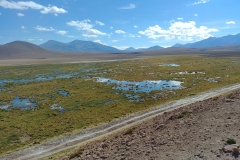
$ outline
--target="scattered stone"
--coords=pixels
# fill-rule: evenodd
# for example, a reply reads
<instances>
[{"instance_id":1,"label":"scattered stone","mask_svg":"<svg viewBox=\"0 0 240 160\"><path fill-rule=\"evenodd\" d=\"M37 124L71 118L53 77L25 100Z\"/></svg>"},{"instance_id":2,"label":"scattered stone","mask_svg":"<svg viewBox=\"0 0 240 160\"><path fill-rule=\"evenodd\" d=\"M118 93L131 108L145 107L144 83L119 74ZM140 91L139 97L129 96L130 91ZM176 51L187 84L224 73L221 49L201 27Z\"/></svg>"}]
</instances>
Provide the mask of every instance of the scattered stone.
<instances>
[{"instance_id":1,"label":"scattered stone","mask_svg":"<svg viewBox=\"0 0 240 160\"><path fill-rule=\"evenodd\" d=\"M108 144L104 143L101 144L103 145L101 145L103 149L108 147Z\"/></svg>"},{"instance_id":2,"label":"scattered stone","mask_svg":"<svg viewBox=\"0 0 240 160\"><path fill-rule=\"evenodd\" d=\"M235 155L240 155L240 149L238 148L233 148L232 151L234 152L231 152Z\"/></svg>"},{"instance_id":3,"label":"scattered stone","mask_svg":"<svg viewBox=\"0 0 240 160\"><path fill-rule=\"evenodd\" d=\"M238 149L239 151L239 146L236 144L231 144L233 145L228 145L222 148L222 151L225 153L232 153L234 148Z\"/></svg>"}]
</instances>

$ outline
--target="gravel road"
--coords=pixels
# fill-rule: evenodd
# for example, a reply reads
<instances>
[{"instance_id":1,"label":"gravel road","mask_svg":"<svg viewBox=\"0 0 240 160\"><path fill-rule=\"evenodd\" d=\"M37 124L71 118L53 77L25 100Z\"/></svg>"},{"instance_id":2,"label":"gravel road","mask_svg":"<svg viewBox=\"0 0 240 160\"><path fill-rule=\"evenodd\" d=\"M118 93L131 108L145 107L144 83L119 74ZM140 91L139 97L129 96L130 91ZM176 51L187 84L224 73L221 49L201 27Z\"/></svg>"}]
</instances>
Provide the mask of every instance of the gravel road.
<instances>
[{"instance_id":1,"label":"gravel road","mask_svg":"<svg viewBox=\"0 0 240 160\"><path fill-rule=\"evenodd\" d=\"M200 101L202 101L240 88L240 84L236 84L234 85L228 86L212 90L196 95L188 97L187 98L171 102L156 107L144 112L132 114L128 116L99 126L84 130L78 133L71 135L62 137L37 145L21 150L12 153L4 156L0 158L0 159L7 160L17 159L20 160L25 159L23 160L30 159L37 159L42 158L61 151L75 146L97 138L117 131L131 126L147 120L169 111Z\"/></svg>"}]
</instances>

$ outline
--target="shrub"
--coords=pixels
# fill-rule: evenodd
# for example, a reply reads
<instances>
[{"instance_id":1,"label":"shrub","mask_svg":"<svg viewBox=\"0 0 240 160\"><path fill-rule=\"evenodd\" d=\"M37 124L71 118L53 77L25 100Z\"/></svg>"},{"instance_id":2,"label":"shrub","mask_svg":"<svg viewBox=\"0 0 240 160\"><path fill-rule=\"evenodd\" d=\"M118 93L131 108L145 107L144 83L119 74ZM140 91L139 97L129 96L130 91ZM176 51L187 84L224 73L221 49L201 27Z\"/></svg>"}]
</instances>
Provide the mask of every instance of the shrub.
<instances>
[{"instance_id":1,"label":"shrub","mask_svg":"<svg viewBox=\"0 0 240 160\"><path fill-rule=\"evenodd\" d=\"M124 134L125 135L132 134L135 129L136 128L131 128L127 130Z\"/></svg>"},{"instance_id":2,"label":"shrub","mask_svg":"<svg viewBox=\"0 0 240 160\"><path fill-rule=\"evenodd\" d=\"M70 153L69 159L72 159L78 156L79 155L83 154L84 149L78 149L78 150L71 154Z\"/></svg>"},{"instance_id":3,"label":"shrub","mask_svg":"<svg viewBox=\"0 0 240 160\"><path fill-rule=\"evenodd\" d=\"M226 141L227 143L228 144L236 144L236 140L230 138Z\"/></svg>"}]
</instances>

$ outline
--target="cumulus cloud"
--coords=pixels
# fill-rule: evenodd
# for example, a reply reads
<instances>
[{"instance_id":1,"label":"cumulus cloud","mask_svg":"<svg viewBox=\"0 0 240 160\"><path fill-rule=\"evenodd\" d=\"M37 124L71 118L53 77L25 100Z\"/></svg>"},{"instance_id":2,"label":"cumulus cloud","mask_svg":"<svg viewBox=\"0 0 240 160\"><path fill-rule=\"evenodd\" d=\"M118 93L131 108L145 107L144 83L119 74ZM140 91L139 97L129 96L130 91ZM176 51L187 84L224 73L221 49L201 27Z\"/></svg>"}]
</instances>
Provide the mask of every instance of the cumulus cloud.
<instances>
[{"instance_id":1,"label":"cumulus cloud","mask_svg":"<svg viewBox=\"0 0 240 160\"><path fill-rule=\"evenodd\" d=\"M104 23L99 21L95 21L96 23L97 24L101 26L102 26L106 25Z\"/></svg>"},{"instance_id":2,"label":"cumulus cloud","mask_svg":"<svg viewBox=\"0 0 240 160\"><path fill-rule=\"evenodd\" d=\"M230 22L226 22L226 24L237 24L233 21L228 21Z\"/></svg>"},{"instance_id":3,"label":"cumulus cloud","mask_svg":"<svg viewBox=\"0 0 240 160\"><path fill-rule=\"evenodd\" d=\"M21 26L21 29L25 29L26 27L25 26Z\"/></svg>"},{"instance_id":4,"label":"cumulus cloud","mask_svg":"<svg viewBox=\"0 0 240 160\"><path fill-rule=\"evenodd\" d=\"M17 13L17 16L22 17L25 15L22 13Z\"/></svg>"},{"instance_id":5,"label":"cumulus cloud","mask_svg":"<svg viewBox=\"0 0 240 160\"><path fill-rule=\"evenodd\" d=\"M199 16L196 14L194 14L194 16Z\"/></svg>"},{"instance_id":6,"label":"cumulus cloud","mask_svg":"<svg viewBox=\"0 0 240 160\"><path fill-rule=\"evenodd\" d=\"M0 0L0 6L4 8L12 9L23 10L32 9L37 10L41 10L39 11L43 14L54 13L54 14L67 13L67 11L62 8L59 8L55 6L50 5L46 6L41 5L36 3L32 1L19 1L17 2L4 0Z\"/></svg>"},{"instance_id":7,"label":"cumulus cloud","mask_svg":"<svg viewBox=\"0 0 240 160\"><path fill-rule=\"evenodd\" d=\"M148 37L148 38L155 39L163 38L167 40L176 39L184 41L189 41L196 40L205 39L212 36L210 33L213 32L218 32L218 30L214 28L209 28L205 26L196 27L196 22L192 21L188 21L190 22L177 22L171 23L171 26L167 29L166 30L162 28L158 25L148 27L145 31L139 31L139 33Z\"/></svg>"},{"instance_id":8,"label":"cumulus cloud","mask_svg":"<svg viewBox=\"0 0 240 160\"><path fill-rule=\"evenodd\" d=\"M136 5L134 4L130 4L127 6L121 7L118 9L132 9L136 8Z\"/></svg>"},{"instance_id":9,"label":"cumulus cloud","mask_svg":"<svg viewBox=\"0 0 240 160\"><path fill-rule=\"evenodd\" d=\"M67 22L67 25L74 27L75 27L79 30L84 31L84 34L83 32L82 36L91 38L92 37L97 38L95 37L102 36L106 36L107 34L96 29L94 29L92 24L89 23L92 22L88 19L81 21L73 21Z\"/></svg>"},{"instance_id":10,"label":"cumulus cloud","mask_svg":"<svg viewBox=\"0 0 240 160\"><path fill-rule=\"evenodd\" d=\"M205 3L209 2L211 0L200 0L198 1L193 3L192 5L204 4Z\"/></svg>"},{"instance_id":11,"label":"cumulus cloud","mask_svg":"<svg viewBox=\"0 0 240 160\"><path fill-rule=\"evenodd\" d=\"M55 32L60 35L64 35L68 33L69 32L62 30L58 30L60 31Z\"/></svg>"},{"instance_id":12,"label":"cumulus cloud","mask_svg":"<svg viewBox=\"0 0 240 160\"><path fill-rule=\"evenodd\" d=\"M115 33L120 34L125 34L126 32L122 30L115 30Z\"/></svg>"},{"instance_id":13,"label":"cumulus cloud","mask_svg":"<svg viewBox=\"0 0 240 160\"><path fill-rule=\"evenodd\" d=\"M114 43L119 41L117 40L112 40L113 43L114 41Z\"/></svg>"},{"instance_id":14,"label":"cumulus cloud","mask_svg":"<svg viewBox=\"0 0 240 160\"><path fill-rule=\"evenodd\" d=\"M39 31L54 31L56 30L52 27L48 27L36 26L35 29Z\"/></svg>"},{"instance_id":15,"label":"cumulus cloud","mask_svg":"<svg viewBox=\"0 0 240 160\"><path fill-rule=\"evenodd\" d=\"M134 28L138 28L138 26L134 25Z\"/></svg>"},{"instance_id":16,"label":"cumulus cloud","mask_svg":"<svg viewBox=\"0 0 240 160\"><path fill-rule=\"evenodd\" d=\"M103 43L99 40L95 40L92 42L98 43L104 45L108 45L105 43Z\"/></svg>"},{"instance_id":17,"label":"cumulus cloud","mask_svg":"<svg viewBox=\"0 0 240 160\"><path fill-rule=\"evenodd\" d=\"M176 18L179 20L183 20L183 18Z\"/></svg>"},{"instance_id":18,"label":"cumulus cloud","mask_svg":"<svg viewBox=\"0 0 240 160\"><path fill-rule=\"evenodd\" d=\"M113 29L112 25L110 28L111 29Z\"/></svg>"}]
</instances>

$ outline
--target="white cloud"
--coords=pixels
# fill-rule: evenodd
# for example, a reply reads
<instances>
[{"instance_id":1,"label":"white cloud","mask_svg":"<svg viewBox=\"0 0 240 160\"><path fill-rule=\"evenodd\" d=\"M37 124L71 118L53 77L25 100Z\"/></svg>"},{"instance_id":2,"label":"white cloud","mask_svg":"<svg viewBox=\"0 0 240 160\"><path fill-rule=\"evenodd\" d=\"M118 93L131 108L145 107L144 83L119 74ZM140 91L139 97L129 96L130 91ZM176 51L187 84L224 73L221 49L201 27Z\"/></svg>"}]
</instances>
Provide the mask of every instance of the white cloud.
<instances>
[{"instance_id":1,"label":"white cloud","mask_svg":"<svg viewBox=\"0 0 240 160\"><path fill-rule=\"evenodd\" d=\"M198 1L193 3L192 5L204 4L205 3L209 2L211 0L200 0Z\"/></svg>"},{"instance_id":2,"label":"white cloud","mask_svg":"<svg viewBox=\"0 0 240 160\"><path fill-rule=\"evenodd\" d=\"M134 28L138 28L138 26L134 25Z\"/></svg>"},{"instance_id":3,"label":"white cloud","mask_svg":"<svg viewBox=\"0 0 240 160\"><path fill-rule=\"evenodd\" d=\"M43 39L36 37L32 38L29 38L28 41L43 41Z\"/></svg>"},{"instance_id":4,"label":"white cloud","mask_svg":"<svg viewBox=\"0 0 240 160\"><path fill-rule=\"evenodd\" d=\"M112 40L113 43L114 41L114 43L119 41L117 40Z\"/></svg>"},{"instance_id":5,"label":"white cloud","mask_svg":"<svg viewBox=\"0 0 240 160\"><path fill-rule=\"evenodd\" d=\"M115 30L115 33L120 34L125 34L126 32L122 30Z\"/></svg>"},{"instance_id":6,"label":"white cloud","mask_svg":"<svg viewBox=\"0 0 240 160\"><path fill-rule=\"evenodd\" d=\"M86 33L85 33L81 36L88 37L94 37L95 38L99 36L106 36L107 34L98 30L94 29L90 28L92 29L87 30Z\"/></svg>"},{"instance_id":7,"label":"white cloud","mask_svg":"<svg viewBox=\"0 0 240 160\"><path fill-rule=\"evenodd\" d=\"M183 20L183 18L176 18L179 20Z\"/></svg>"},{"instance_id":8,"label":"white cloud","mask_svg":"<svg viewBox=\"0 0 240 160\"><path fill-rule=\"evenodd\" d=\"M1 12L0 15L2 15Z\"/></svg>"},{"instance_id":9,"label":"white cloud","mask_svg":"<svg viewBox=\"0 0 240 160\"><path fill-rule=\"evenodd\" d=\"M129 37L131 38L135 38L136 36L132 34L128 34Z\"/></svg>"},{"instance_id":10,"label":"white cloud","mask_svg":"<svg viewBox=\"0 0 240 160\"><path fill-rule=\"evenodd\" d=\"M112 25L110 28L111 29L113 29Z\"/></svg>"},{"instance_id":11,"label":"white cloud","mask_svg":"<svg viewBox=\"0 0 240 160\"><path fill-rule=\"evenodd\" d=\"M194 14L194 16L198 16L198 14Z\"/></svg>"},{"instance_id":12,"label":"white cloud","mask_svg":"<svg viewBox=\"0 0 240 160\"><path fill-rule=\"evenodd\" d=\"M57 34L64 35L68 33L68 31L60 30L56 32Z\"/></svg>"},{"instance_id":13,"label":"white cloud","mask_svg":"<svg viewBox=\"0 0 240 160\"><path fill-rule=\"evenodd\" d=\"M120 50L124 50L130 47L128 46L111 46Z\"/></svg>"},{"instance_id":14,"label":"white cloud","mask_svg":"<svg viewBox=\"0 0 240 160\"><path fill-rule=\"evenodd\" d=\"M106 36L107 34L96 29L94 29L92 24L89 23L92 22L88 19L81 21L73 21L67 22L67 25L74 27L75 27L79 30L84 31L84 34L83 32L82 36L90 38L92 37L95 38L99 36Z\"/></svg>"},{"instance_id":15,"label":"white cloud","mask_svg":"<svg viewBox=\"0 0 240 160\"><path fill-rule=\"evenodd\" d=\"M56 30L52 27L46 27L36 26L35 29L39 31L54 31Z\"/></svg>"},{"instance_id":16,"label":"white cloud","mask_svg":"<svg viewBox=\"0 0 240 160\"><path fill-rule=\"evenodd\" d=\"M226 24L237 24L233 21L228 21L230 22L226 22Z\"/></svg>"},{"instance_id":17,"label":"white cloud","mask_svg":"<svg viewBox=\"0 0 240 160\"><path fill-rule=\"evenodd\" d=\"M92 42L94 42L104 45L108 45L105 43L103 43L99 40L95 40Z\"/></svg>"},{"instance_id":18,"label":"white cloud","mask_svg":"<svg viewBox=\"0 0 240 160\"><path fill-rule=\"evenodd\" d=\"M22 13L17 13L17 16L22 17L25 15Z\"/></svg>"},{"instance_id":19,"label":"white cloud","mask_svg":"<svg viewBox=\"0 0 240 160\"><path fill-rule=\"evenodd\" d=\"M209 28L205 26L196 27L196 22L192 21L188 21L190 22L177 22L171 23L171 25L167 30L163 29L158 25L148 27L145 31L139 31L139 33L148 37L149 38L154 39L163 38L166 40L176 39L184 41L188 41L205 39L212 36L210 33L213 32L218 32L218 30L214 28Z\"/></svg>"},{"instance_id":20,"label":"white cloud","mask_svg":"<svg viewBox=\"0 0 240 160\"><path fill-rule=\"evenodd\" d=\"M97 24L101 26L104 26L105 24L99 21L95 21L96 23Z\"/></svg>"},{"instance_id":21,"label":"white cloud","mask_svg":"<svg viewBox=\"0 0 240 160\"><path fill-rule=\"evenodd\" d=\"M21 26L21 29L25 29L26 27L25 26Z\"/></svg>"},{"instance_id":22,"label":"white cloud","mask_svg":"<svg viewBox=\"0 0 240 160\"><path fill-rule=\"evenodd\" d=\"M136 5L134 4L129 4L128 6L120 7L120 9L132 9L136 8Z\"/></svg>"},{"instance_id":23,"label":"white cloud","mask_svg":"<svg viewBox=\"0 0 240 160\"><path fill-rule=\"evenodd\" d=\"M54 13L56 17L57 14L63 13L67 13L67 11L62 8L59 8L55 6L50 5L48 6L43 8L40 12L43 14Z\"/></svg>"},{"instance_id":24,"label":"white cloud","mask_svg":"<svg viewBox=\"0 0 240 160\"><path fill-rule=\"evenodd\" d=\"M50 5L46 6L41 5L36 3L32 1L20 1L16 2L12 1L11 2L6 0L0 0L0 6L2 6L4 8L12 9L23 10L32 9L37 10L41 10L39 11L43 14L54 13L58 14L63 13L67 13L67 11L62 8L59 8L55 6Z\"/></svg>"},{"instance_id":25,"label":"white cloud","mask_svg":"<svg viewBox=\"0 0 240 160\"><path fill-rule=\"evenodd\" d=\"M89 19L85 19L87 20L79 21L73 21L67 22L67 25L75 27L79 30L87 30L92 28L93 26L94 25L88 23L91 22Z\"/></svg>"}]
</instances>

